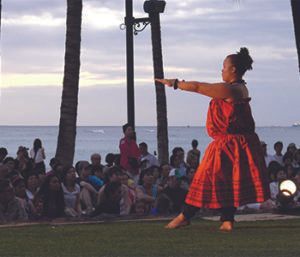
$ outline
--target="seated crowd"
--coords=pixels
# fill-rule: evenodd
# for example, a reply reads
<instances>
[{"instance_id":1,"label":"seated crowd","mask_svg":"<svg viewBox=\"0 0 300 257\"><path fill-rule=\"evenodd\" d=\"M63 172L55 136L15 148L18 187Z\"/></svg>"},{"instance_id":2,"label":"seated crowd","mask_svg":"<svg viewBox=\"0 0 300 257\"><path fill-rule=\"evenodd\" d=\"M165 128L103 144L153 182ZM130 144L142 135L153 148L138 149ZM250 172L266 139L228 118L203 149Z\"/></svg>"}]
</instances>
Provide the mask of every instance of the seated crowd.
<instances>
[{"instance_id":1,"label":"seated crowd","mask_svg":"<svg viewBox=\"0 0 300 257\"><path fill-rule=\"evenodd\" d=\"M50 159L50 170L46 172L44 163L45 157L45 152L39 139L31 151L24 146L19 147L16 158L7 156L6 148L0 148L0 224L17 221L38 221L69 217L95 217L101 215L167 215L176 214L182 211L186 194L200 160L200 152L197 148L198 142L193 139L192 148L188 153L186 160L184 150L180 147L175 147L172 151L169 163L159 163L156 157L148 152L147 144L143 142L137 146L134 132L125 126L123 129L125 137L120 141L120 154L109 153L105 156L105 164L101 164L101 155L97 153L92 154L89 160L78 161L75 165L64 166L57 158ZM271 199L264 203L260 204L255 203L243 206L239 209L272 209L282 207L280 199L278 186L281 181L288 178L295 181L299 190L293 201L289 203L290 207L298 207L300 196L300 149L296 148L295 144L289 144L286 153L282 154L283 144L277 141L274 146L275 152L273 156L267 154L266 144L262 142L270 179Z\"/></svg>"}]
</instances>

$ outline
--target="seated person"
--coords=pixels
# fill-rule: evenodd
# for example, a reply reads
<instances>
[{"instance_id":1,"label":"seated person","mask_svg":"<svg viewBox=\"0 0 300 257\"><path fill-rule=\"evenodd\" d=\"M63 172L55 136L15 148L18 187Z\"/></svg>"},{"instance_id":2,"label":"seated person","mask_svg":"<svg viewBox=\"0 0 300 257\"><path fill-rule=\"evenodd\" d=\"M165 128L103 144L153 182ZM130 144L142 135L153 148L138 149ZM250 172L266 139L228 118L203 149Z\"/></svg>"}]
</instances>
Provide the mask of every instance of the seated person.
<instances>
[{"instance_id":1,"label":"seated person","mask_svg":"<svg viewBox=\"0 0 300 257\"><path fill-rule=\"evenodd\" d=\"M74 167L72 166L66 166L64 169L64 174L62 180L62 187L64 194L65 210L65 214L68 216L73 217L77 217L81 215L80 196L80 187L76 182L76 171Z\"/></svg>"},{"instance_id":2,"label":"seated person","mask_svg":"<svg viewBox=\"0 0 300 257\"><path fill-rule=\"evenodd\" d=\"M0 179L0 224L19 221L24 221L28 220L28 217L25 209L20 202L15 196L14 190L9 180L4 179Z\"/></svg>"},{"instance_id":3,"label":"seated person","mask_svg":"<svg viewBox=\"0 0 300 257\"><path fill-rule=\"evenodd\" d=\"M171 213L177 213L181 212L185 201L186 193L187 195L187 190L182 188L181 185L181 178L178 173L177 175L175 169L172 169L169 175L167 186L161 193L161 194L165 195L170 199L171 203Z\"/></svg>"},{"instance_id":4,"label":"seated person","mask_svg":"<svg viewBox=\"0 0 300 257\"><path fill-rule=\"evenodd\" d=\"M103 194L99 203L97 206L93 215L98 215L103 213L108 214L113 214L120 215L120 204L122 193L121 186L121 182L119 181L114 181L107 184L106 183L104 190L103 189Z\"/></svg>"},{"instance_id":5,"label":"seated person","mask_svg":"<svg viewBox=\"0 0 300 257\"><path fill-rule=\"evenodd\" d=\"M65 208L64 196L60 181L57 176L53 174L49 174L40 188L33 200L34 205L35 209L34 214L36 218L40 218L53 219L65 216L64 212Z\"/></svg>"},{"instance_id":6,"label":"seated person","mask_svg":"<svg viewBox=\"0 0 300 257\"><path fill-rule=\"evenodd\" d=\"M158 194L159 193L160 193L162 189L161 187L154 184L153 170L150 168L148 169L142 170L141 174L140 175L139 184L136 188L136 192L137 200L141 200L142 199L147 205L147 213L150 213L153 207Z\"/></svg>"}]
</instances>

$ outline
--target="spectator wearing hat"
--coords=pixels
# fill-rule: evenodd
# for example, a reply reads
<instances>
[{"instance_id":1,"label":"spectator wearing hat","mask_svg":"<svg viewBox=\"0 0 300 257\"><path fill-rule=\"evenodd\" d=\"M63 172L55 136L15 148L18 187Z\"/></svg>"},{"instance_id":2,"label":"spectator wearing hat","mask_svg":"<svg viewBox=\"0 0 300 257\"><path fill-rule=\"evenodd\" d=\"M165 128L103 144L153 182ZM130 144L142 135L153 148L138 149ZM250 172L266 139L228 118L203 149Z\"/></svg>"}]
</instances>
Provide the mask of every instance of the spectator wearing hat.
<instances>
[{"instance_id":1,"label":"spectator wearing hat","mask_svg":"<svg viewBox=\"0 0 300 257\"><path fill-rule=\"evenodd\" d=\"M131 125L127 123L123 126L123 130L124 136L120 141L119 147L120 151L120 164L122 168L126 171L130 172L132 176L138 176L139 170L139 165L138 161L140 157L140 151L136 143L134 130L133 129Z\"/></svg>"},{"instance_id":2,"label":"spectator wearing hat","mask_svg":"<svg viewBox=\"0 0 300 257\"><path fill-rule=\"evenodd\" d=\"M96 202L97 196L97 191L93 185L92 184L90 179L91 177L91 167L88 161L80 161L76 163L75 168L78 174L78 176L77 181L80 186L81 190L80 191L80 198L81 208L83 212L89 215L90 214L94 211L94 207Z\"/></svg>"},{"instance_id":3,"label":"spectator wearing hat","mask_svg":"<svg viewBox=\"0 0 300 257\"><path fill-rule=\"evenodd\" d=\"M29 157L28 150L29 149L23 146L19 146L17 153L17 159L16 157L17 167L18 173L19 171L22 176L22 177L26 179L29 173L31 173L33 170L33 162Z\"/></svg>"},{"instance_id":4,"label":"spectator wearing hat","mask_svg":"<svg viewBox=\"0 0 300 257\"><path fill-rule=\"evenodd\" d=\"M273 156L269 155L267 152L267 144L263 141L261 141L261 145L263 150L264 157L266 166L268 167L269 163L273 160Z\"/></svg>"},{"instance_id":5,"label":"spectator wearing hat","mask_svg":"<svg viewBox=\"0 0 300 257\"><path fill-rule=\"evenodd\" d=\"M4 179L0 179L0 224L11 222L20 221L24 221L28 220L28 217L25 209L21 204L19 199L15 197L14 189L9 180Z\"/></svg>"}]
</instances>

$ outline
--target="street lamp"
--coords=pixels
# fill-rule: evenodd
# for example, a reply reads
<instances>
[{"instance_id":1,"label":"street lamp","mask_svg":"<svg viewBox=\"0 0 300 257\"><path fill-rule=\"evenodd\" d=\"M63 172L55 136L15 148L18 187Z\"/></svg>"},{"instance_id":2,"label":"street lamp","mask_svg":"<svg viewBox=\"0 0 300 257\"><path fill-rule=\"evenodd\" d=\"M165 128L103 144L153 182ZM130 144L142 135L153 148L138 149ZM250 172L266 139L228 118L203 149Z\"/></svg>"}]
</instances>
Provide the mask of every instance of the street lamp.
<instances>
[{"instance_id":1,"label":"street lamp","mask_svg":"<svg viewBox=\"0 0 300 257\"><path fill-rule=\"evenodd\" d=\"M163 13L166 5L166 2L161 0L148 0L144 2L144 11L147 13L152 13L154 12L159 13Z\"/></svg>"},{"instance_id":2,"label":"street lamp","mask_svg":"<svg viewBox=\"0 0 300 257\"><path fill-rule=\"evenodd\" d=\"M128 122L134 129L135 125L135 118L134 95L134 46L133 35L137 35L140 31L141 32L151 23L151 19L149 17L141 18L133 18L133 7L132 0L125 0L126 18L125 16L124 23L120 25L121 30L126 29L126 50L127 82L127 112ZM159 0L148 0L144 2L144 11L149 14L152 13L163 13L165 8L166 2Z\"/></svg>"}]
</instances>

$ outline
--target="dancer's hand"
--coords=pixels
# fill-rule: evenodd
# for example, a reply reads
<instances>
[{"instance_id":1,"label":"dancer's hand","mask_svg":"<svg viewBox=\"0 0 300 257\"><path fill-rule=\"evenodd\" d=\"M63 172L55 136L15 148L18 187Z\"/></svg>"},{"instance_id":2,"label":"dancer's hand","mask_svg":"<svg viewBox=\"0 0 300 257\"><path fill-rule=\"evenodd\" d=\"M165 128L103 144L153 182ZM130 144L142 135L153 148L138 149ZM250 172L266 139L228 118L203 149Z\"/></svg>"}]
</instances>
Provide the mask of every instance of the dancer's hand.
<instances>
[{"instance_id":1,"label":"dancer's hand","mask_svg":"<svg viewBox=\"0 0 300 257\"><path fill-rule=\"evenodd\" d=\"M159 82L169 87L173 87L174 83L176 79L155 79L155 81Z\"/></svg>"}]
</instances>

